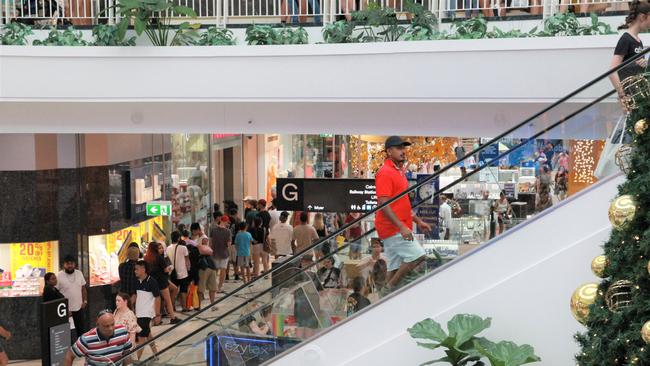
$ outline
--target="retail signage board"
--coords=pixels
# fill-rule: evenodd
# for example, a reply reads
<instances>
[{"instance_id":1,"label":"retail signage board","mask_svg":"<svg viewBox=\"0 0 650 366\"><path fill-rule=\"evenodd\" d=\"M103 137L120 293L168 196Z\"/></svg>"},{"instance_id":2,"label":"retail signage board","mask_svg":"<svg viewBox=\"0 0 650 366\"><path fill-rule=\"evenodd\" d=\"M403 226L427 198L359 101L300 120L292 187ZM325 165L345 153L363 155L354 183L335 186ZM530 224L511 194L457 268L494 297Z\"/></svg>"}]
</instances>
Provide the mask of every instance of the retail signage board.
<instances>
[{"instance_id":1,"label":"retail signage board","mask_svg":"<svg viewBox=\"0 0 650 366\"><path fill-rule=\"evenodd\" d=\"M41 347L42 365L57 366L61 366L64 364L65 356L71 344L70 331L70 325L68 315L68 299L59 299L43 303L41 309Z\"/></svg>"},{"instance_id":2,"label":"retail signage board","mask_svg":"<svg viewBox=\"0 0 650 366\"><path fill-rule=\"evenodd\" d=\"M146 203L146 212L147 216L170 216L172 212L171 207L171 201L152 201Z\"/></svg>"},{"instance_id":3,"label":"retail signage board","mask_svg":"<svg viewBox=\"0 0 650 366\"><path fill-rule=\"evenodd\" d=\"M377 207L377 202L375 181L371 179L326 179L278 178L276 188L277 193L276 206L279 210L317 212L367 212Z\"/></svg>"}]
</instances>

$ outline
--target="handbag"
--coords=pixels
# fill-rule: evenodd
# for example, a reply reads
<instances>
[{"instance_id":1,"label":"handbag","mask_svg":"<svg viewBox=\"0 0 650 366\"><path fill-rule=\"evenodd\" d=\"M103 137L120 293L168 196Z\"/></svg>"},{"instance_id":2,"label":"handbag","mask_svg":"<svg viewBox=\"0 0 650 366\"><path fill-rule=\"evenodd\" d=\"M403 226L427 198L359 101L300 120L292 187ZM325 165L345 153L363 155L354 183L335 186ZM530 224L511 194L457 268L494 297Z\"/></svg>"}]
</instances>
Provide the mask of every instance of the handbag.
<instances>
[{"instance_id":1,"label":"handbag","mask_svg":"<svg viewBox=\"0 0 650 366\"><path fill-rule=\"evenodd\" d=\"M263 251L267 253L271 253L271 245L269 237L265 231L263 243Z\"/></svg>"}]
</instances>

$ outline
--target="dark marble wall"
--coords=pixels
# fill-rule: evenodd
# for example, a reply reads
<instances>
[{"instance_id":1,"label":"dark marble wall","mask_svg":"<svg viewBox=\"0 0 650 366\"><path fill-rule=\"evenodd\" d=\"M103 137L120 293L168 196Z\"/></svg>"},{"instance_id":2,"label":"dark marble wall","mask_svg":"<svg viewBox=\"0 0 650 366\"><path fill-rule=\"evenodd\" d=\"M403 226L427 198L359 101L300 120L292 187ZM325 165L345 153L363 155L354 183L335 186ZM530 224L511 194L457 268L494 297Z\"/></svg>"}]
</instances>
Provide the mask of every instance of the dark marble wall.
<instances>
[{"instance_id":1,"label":"dark marble wall","mask_svg":"<svg viewBox=\"0 0 650 366\"><path fill-rule=\"evenodd\" d=\"M16 298L4 298L0 300L0 324L12 333L12 338L7 344L7 353L10 360L23 359L33 359L41 357L40 328L40 311L41 297L18 297Z\"/></svg>"},{"instance_id":2,"label":"dark marble wall","mask_svg":"<svg viewBox=\"0 0 650 366\"><path fill-rule=\"evenodd\" d=\"M33 171L0 171L0 233L0 243L34 242L58 240L60 265L67 254L79 259L79 268L88 279L88 236L114 232L144 220L144 205L131 205L131 186L134 172L160 173L168 183L171 172L169 168L163 173L161 160L170 160L170 154L149 159L141 159L109 166ZM29 359L40 358L40 335L39 318L41 297L0 298L0 324L6 326L15 336L6 346L10 359ZM101 310L114 307L115 289L111 285L88 287L89 305L86 309L86 329L95 325L95 315Z\"/></svg>"}]
</instances>

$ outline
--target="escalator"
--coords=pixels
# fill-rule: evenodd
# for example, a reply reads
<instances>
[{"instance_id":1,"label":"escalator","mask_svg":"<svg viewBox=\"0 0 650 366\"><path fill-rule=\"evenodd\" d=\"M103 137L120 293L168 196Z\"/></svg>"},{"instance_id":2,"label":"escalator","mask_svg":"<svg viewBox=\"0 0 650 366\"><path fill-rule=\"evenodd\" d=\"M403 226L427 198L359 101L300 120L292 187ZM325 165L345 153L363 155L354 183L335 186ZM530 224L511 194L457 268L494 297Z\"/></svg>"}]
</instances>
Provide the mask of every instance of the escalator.
<instances>
[{"instance_id":1,"label":"escalator","mask_svg":"<svg viewBox=\"0 0 650 366\"><path fill-rule=\"evenodd\" d=\"M603 148L601 140L607 140L608 151L616 151L618 140L614 126L623 113L617 102L606 73L530 118L487 142L457 161L441 169L385 204L389 204L410 193L414 210L436 206L441 193L452 195L457 201L477 199L486 191L490 200L498 199L501 191L518 203L511 214L503 216L503 233L491 239L495 231L482 213L489 215L489 205L472 204L473 217L454 219L451 225L457 247L448 241L427 237L426 233L418 234L427 252L427 259L402 281L397 291L387 289L383 273L370 254L375 231L372 225L365 225L362 236L342 243L336 239L351 226L363 222L371 222L374 214L381 206L279 264L249 284L243 285L155 338L160 353L143 360L145 364L191 365L207 363L211 365L305 364L318 365L358 364L354 360L380 348L367 346L346 329L385 312L384 307L396 303L401 310L386 319L375 320L374 345L384 344L395 337L394 328L384 334L384 326L399 324L404 331L411 323L406 319L420 314L408 308L421 309L413 303L398 301L409 293L426 287L431 295L421 297L419 302L432 302L452 291L448 286L442 286L437 282L453 283L457 298L431 314L444 314L465 303L477 292L496 287L499 282L546 260L551 263L556 254L578 246L588 236L592 252L607 234L607 225L603 226L601 206L614 196L616 184L623 178L612 173L597 183L592 174L598 162L594 158ZM563 202L552 202L544 211L536 198L534 178L518 179L500 186L498 182L504 167L529 167L520 171L535 171L536 167L521 159L537 149L536 140L562 140L571 142L570 198ZM341 269L343 286L360 276L364 287L371 287L371 305L357 312L359 301L349 301L349 291L342 288L323 289L317 271L332 266ZM526 232L561 237L552 239L555 245L541 246L526 238ZM361 260L349 258L349 244L361 241L364 255ZM336 348L317 346L320 340L333 340L338 345L337 358L331 358L323 350L330 352ZM576 221L570 236L552 229L564 226L559 218ZM481 275L480 269L496 265L502 278ZM305 254L311 257L314 249L325 254L315 262L307 261ZM479 286L466 278L477 278L487 281ZM463 166L466 171L459 176L451 174ZM503 251L513 245L517 243L517 251ZM562 282L577 285L576 279ZM372 330L365 324L365 334ZM339 352L349 348L356 352ZM632 60L611 72L627 66Z\"/></svg>"}]
</instances>

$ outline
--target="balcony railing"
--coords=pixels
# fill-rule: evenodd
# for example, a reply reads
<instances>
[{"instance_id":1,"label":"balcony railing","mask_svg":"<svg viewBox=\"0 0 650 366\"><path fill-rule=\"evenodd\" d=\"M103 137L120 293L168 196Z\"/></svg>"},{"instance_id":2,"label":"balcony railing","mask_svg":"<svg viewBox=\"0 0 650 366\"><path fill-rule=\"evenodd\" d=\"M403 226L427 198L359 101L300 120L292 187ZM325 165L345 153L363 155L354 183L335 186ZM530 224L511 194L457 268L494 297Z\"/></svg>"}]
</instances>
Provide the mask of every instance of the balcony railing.
<instances>
[{"instance_id":1,"label":"balcony railing","mask_svg":"<svg viewBox=\"0 0 650 366\"><path fill-rule=\"evenodd\" d=\"M187 6L195 10L197 16L195 20L201 23L225 26L231 24L270 23L305 24L310 23L330 23L340 19L351 19L352 12L365 9L370 0L172 0L179 5ZM443 0L415 0L442 19L470 17L480 14L484 16L537 15L546 17L572 8L575 13L624 11L628 9L628 1L616 0ZM2 7L0 13L0 24L15 21L46 25L55 24L92 25L98 23L116 23L116 17L111 8L116 0L0 0ZM379 6L394 8L399 19L409 19L405 0L379 0ZM172 14L167 15L182 21L183 16Z\"/></svg>"}]
</instances>

